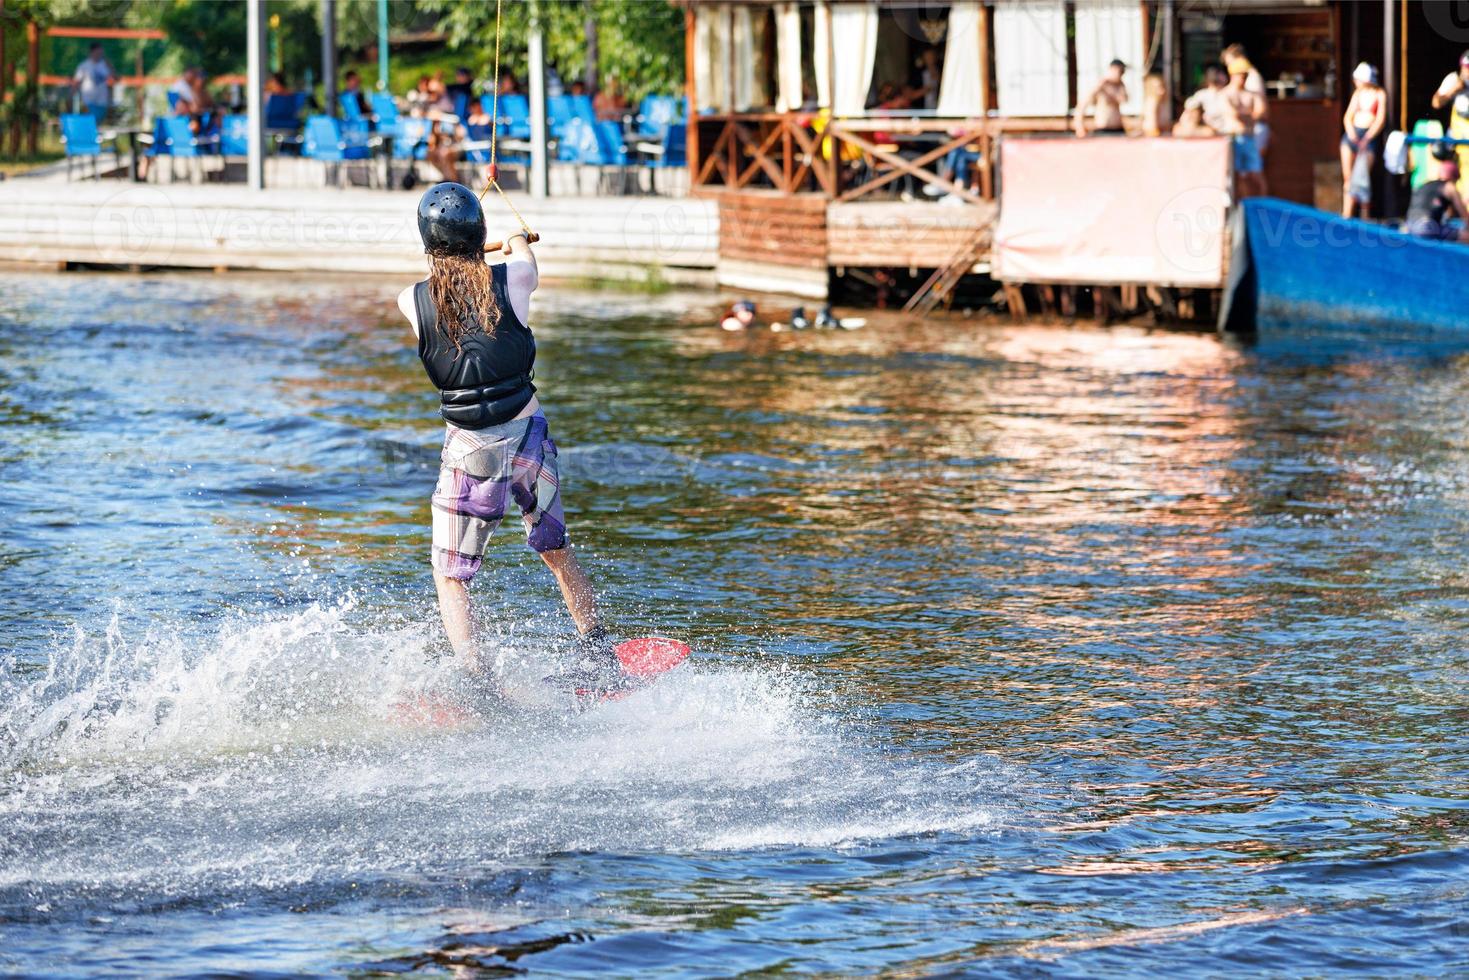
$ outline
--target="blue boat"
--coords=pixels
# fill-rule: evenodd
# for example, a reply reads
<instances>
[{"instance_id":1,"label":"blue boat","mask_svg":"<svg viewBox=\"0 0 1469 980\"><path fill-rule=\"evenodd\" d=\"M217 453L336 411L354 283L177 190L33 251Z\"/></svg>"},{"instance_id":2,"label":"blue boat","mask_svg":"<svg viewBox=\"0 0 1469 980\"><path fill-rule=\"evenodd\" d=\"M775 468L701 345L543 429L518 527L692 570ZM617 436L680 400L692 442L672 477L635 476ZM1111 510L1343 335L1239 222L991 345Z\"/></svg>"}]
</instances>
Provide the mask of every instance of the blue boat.
<instances>
[{"instance_id":1,"label":"blue boat","mask_svg":"<svg viewBox=\"0 0 1469 980\"><path fill-rule=\"evenodd\" d=\"M1219 315L1219 329L1257 336L1261 342L1293 344L1302 341L1325 347L1359 343L1469 346L1469 247L1421 239L1384 226L1344 218L1309 207L1269 198L1250 198L1236 208L1232 221L1232 255Z\"/></svg>"}]
</instances>

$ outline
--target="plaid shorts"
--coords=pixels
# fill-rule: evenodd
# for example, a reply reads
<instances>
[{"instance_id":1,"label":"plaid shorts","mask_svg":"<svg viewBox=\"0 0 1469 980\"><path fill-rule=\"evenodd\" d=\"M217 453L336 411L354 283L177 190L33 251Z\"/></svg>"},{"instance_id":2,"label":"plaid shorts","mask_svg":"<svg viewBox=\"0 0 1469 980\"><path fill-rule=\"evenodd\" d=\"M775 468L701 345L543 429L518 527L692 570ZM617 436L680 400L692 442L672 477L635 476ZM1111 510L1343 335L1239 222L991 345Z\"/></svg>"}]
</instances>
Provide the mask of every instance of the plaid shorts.
<instances>
[{"instance_id":1,"label":"plaid shorts","mask_svg":"<svg viewBox=\"0 0 1469 980\"><path fill-rule=\"evenodd\" d=\"M512 500L524 518L529 546L538 553L561 549L568 541L560 494L556 447L550 438L546 418L539 412L530 417L475 431L449 426L442 453L440 474L432 499L432 565L443 576L467 581L477 573L488 542Z\"/></svg>"}]
</instances>

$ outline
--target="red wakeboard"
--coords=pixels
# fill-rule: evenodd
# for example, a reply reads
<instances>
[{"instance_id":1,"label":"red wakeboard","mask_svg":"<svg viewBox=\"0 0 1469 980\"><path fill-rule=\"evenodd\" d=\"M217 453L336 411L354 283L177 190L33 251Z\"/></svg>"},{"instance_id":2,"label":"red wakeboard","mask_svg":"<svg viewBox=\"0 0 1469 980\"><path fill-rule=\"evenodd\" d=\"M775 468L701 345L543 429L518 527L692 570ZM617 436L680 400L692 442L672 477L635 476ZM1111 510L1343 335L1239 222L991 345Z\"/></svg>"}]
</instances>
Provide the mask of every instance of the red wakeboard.
<instances>
[{"instance_id":1,"label":"red wakeboard","mask_svg":"<svg viewBox=\"0 0 1469 980\"><path fill-rule=\"evenodd\" d=\"M663 637L643 637L624 641L614 646L614 652L626 676L626 683L612 690L598 690L574 688L570 691L586 708L595 703L622 699L659 676L682 664L690 655L691 649L685 642ZM395 703L389 711L389 720L399 725L417 728L456 728L471 724L479 718L478 714L468 707L441 693L427 692L405 698Z\"/></svg>"}]
</instances>

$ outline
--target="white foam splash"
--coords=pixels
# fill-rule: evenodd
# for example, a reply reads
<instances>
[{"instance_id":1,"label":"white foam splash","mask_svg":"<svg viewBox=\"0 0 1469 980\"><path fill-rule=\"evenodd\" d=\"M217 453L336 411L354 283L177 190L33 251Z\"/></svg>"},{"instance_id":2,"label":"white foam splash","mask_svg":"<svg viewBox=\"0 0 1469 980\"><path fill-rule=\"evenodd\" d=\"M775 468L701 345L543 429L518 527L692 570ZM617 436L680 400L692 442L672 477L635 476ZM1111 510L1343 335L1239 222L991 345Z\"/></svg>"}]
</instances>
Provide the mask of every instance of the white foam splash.
<instances>
[{"instance_id":1,"label":"white foam splash","mask_svg":"<svg viewBox=\"0 0 1469 980\"><path fill-rule=\"evenodd\" d=\"M212 636L164 625L130 643L115 622L98 638L79 632L37 677L0 676L0 870L0 902L19 889L27 901L56 901L96 889L164 895L389 876L457 875L464 869L566 850L691 851L815 845L934 832L982 832L1002 820L1009 772L988 761L955 766L884 751L856 736L849 714L830 710L830 697L799 672L767 666L687 665L632 696L588 711L521 711L450 730L413 730L391 720L392 705L403 693L444 683L452 670L430 656L437 631L424 624L377 625L383 617L348 600L275 615L231 618ZM533 672L543 645L523 638L500 651L505 660Z\"/></svg>"}]
</instances>

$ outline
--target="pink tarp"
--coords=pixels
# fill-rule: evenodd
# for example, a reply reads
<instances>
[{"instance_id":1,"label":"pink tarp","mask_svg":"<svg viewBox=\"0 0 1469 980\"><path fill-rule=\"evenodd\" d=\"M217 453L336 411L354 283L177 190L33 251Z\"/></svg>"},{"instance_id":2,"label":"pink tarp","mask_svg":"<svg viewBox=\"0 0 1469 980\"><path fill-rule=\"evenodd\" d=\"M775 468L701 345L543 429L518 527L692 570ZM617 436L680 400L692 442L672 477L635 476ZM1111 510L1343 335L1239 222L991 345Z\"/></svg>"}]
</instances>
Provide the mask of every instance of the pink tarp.
<instances>
[{"instance_id":1,"label":"pink tarp","mask_svg":"<svg viewBox=\"0 0 1469 980\"><path fill-rule=\"evenodd\" d=\"M1006 138L1001 145L1001 214L995 238L993 269L997 279L1015 282L1098 284L1130 283L1218 288L1223 283L1225 214L1229 199L1231 147L1228 139L1125 138L1104 136L1088 138Z\"/></svg>"}]
</instances>

